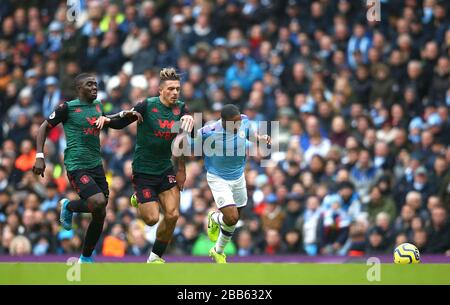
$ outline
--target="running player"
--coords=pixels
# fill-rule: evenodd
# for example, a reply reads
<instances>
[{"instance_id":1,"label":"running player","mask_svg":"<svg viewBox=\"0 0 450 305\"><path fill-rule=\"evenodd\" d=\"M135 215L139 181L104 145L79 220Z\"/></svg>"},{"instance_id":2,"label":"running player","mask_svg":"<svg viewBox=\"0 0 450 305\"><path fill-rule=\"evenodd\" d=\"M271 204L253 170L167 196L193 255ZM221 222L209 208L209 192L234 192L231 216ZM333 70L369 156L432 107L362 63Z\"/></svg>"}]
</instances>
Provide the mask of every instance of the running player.
<instances>
[{"instance_id":1,"label":"running player","mask_svg":"<svg viewBox=\"0 0 450 305\"><path fill-rule=\"evenodd\" d=\"M159 96L148 98L136 105L132 110L142 115L144 121L138 125L136 146L132 166L133 173L132 180L135 193L131 199L132 206L137 207L139 215L147 225L152 226L159 222L161 206L164 216L157 229L156 239L147 262L152 263L165 263L162 257L171 238L179 215L180 193L186 179L184 156L176 158L177 172L173 166L171 145L178 132L173 131L173 126L177 121L181 121L181 128L187 132L191 131L193 127L193 118L188 114L185 104L179 100L180 92L180 77L173 68L165 68L160 73L160 81ZM124 117L122 112L111 116L101 117L96 124L100 128L113 123L124 127L135 121L138 117Z\"/></svg>"},{"instance_id":2,"label":"running player","mask_svg":"<svg viewBox=\"0 0 450 305\"><path fill-rule=\"evenodd\" d=\"M97 118L103 114L101 101L97 100L97 82L94 75L84 73L76 76L75 83L78 99L60 104L40 127L36 140L37 152L33 172L44 177L45 167L45 157L43 153L44 144L49 130L62 122L67 142L67 147L64 152L64 161L70 183L79 196L79 200L70 201L65 198L60 201L60 221L65 230L72 230L72 213L92 213L92 219L88 227L84 241L82 253L79 259L80 263L93 263L92 253L102 232L109 192L102 163L100 151L99 130L95 125ZM127 117L131 116L135 117L137 114L129 111L123 114Z\"/></svg>"},{"instance_id":3,"label":"running player","mask_svg":"<svg viewBox=\"0 0 450 305\"><path fill-rule=\"evenodd\" d=\"M251 128L250 121L246 115L242 115L237 107L232 104L226 104L221 111L221 119L214 123L206 126L198 130L196 138L194 140L194 145L201 141L207 173L207 181L212 193L219 211L212 211L208 213L208 235L211 240L216 242L215 246L210 249L209 256L217 263L226 263L226 257L224 253L224 249L234 233L235 227L240 217L240 213L247 203L247 192L244 171L246 163L246 149L248 140L254 142L261 141L269 145L271 144L271 138L267 135L257 135L255 131ZM206 140L209 143L212 151L206 153L204 144Z\"/></svg>"}]
</instances>

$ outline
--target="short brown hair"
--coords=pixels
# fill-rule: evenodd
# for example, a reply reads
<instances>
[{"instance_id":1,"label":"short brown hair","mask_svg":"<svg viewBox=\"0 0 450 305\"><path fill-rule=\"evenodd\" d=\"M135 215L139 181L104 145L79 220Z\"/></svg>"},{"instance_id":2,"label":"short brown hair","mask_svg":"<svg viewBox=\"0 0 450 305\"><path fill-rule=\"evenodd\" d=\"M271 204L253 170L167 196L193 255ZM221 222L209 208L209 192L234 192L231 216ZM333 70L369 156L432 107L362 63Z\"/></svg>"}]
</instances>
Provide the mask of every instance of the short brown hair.
<instances>
[{"instance_id":1,"label":"short brown hair","mask_svg":"<svg viewBox=\"0 0 450 305\"><path fill-rule=\"evenodd\" d=\"M160 81L162 82L170 80L175 80L179 81L180 80L180 76L173 67L168 67L170 68L163 68L160 72Z\"/></svg>"}]
</instances>

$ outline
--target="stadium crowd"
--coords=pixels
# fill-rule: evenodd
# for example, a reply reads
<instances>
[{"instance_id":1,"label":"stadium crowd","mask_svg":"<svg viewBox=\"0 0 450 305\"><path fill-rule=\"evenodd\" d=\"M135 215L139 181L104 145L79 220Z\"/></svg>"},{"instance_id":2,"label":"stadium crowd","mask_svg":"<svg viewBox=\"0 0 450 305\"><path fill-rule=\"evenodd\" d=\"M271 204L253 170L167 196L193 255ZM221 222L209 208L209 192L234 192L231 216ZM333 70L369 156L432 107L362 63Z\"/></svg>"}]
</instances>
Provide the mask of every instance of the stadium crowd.
<instances>
[{"instance_id":1,"label":"stadium crowd","mask_svg":"<svg viewBox=\"0 0 450 305\"><path fill-rule=\"evenodd\" d=\"M272 155L270 167L261 167L261 157L249 157L246 173L249 201L232 242L226 248L225 254L248 255L264 254L349 255L353 256L391 253L396 243L413 242L422 253L450 254L450 88L450 29L449 2L434 0L381 0L381 21L367 21L365 1L335 0L255 0L115 1L81 0L79 10L72 7L67 14L66 1L1 0L0 8L0 254L19 255L30 253L34 255L79 253L90 215L76 215L72 232L60 227L58 202L63 196L73 200L78 196L70 187L63 164L64 137L62 126L52 129L45 147L47 166L44 179L31 173L35 158L35 139L39 126L58 104L75 98L74 76L82 72L96 72L100 84L99 96L109 114L130 108L145 97L158 95L158 74L161 67L174 66L183 75L182 96L192 113L201 112L205 121L217 119L224 104L233 103L254 121L279 121L279 152ZM155 236L155 228L145 226L129 203L131 193L131 166L136 130L136 123L123 130L106 130L101 134L102 150L110 191L104 234L96 249L97 256L147 255ZM187 166L187 178L181 201L181 214L168 254L206 255L212 244L204 233L207 210L215 207L200 158L191 158Z\"/></svg>"}]
</instances>

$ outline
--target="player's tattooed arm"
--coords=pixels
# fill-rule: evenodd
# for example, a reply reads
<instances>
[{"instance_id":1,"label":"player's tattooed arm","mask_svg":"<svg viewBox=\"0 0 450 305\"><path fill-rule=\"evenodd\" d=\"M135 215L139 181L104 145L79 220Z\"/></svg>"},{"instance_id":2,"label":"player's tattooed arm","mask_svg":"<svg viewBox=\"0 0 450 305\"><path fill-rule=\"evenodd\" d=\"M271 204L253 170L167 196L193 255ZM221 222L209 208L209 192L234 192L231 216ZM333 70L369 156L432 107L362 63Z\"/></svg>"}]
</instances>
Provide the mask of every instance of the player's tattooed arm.
<instances>
[{"instance_id":1,"label":"player's tattooed arm","mask_svg":"<svg viewBox=\"0 0 450 305\"><path fill-rule=\"evenodd\" d=\"M45 143L49 130L60 123L67 121L68 108L66 102L57 106L54 111L41 125L38 131L36 139L36 157L35 164L32 169L34 174L44 176L46 166L43 152Z\"/></svg>"},{"instance_id":2,"label":"player's tattooed arm","mask_svg":"<svg viewBox=\"0 0 450 305\"><path fill-rule=\"evenodd\" d=\"M182 155L178 157L174 157L177 168L176 178L177 184L181 192L182 191L183 191L186 178L185 155Z\"/></svg>"},{"instance_id":3,"label":"player's tattooed arm","mask_svg":"<svg viewBox=\"0 0 450 305\"><path fill-rule=\"evenodd\" d=\"M142 123L147 105L147 102L144 100L135 105L131 110L122 111L118 113L112 115L102 116L97 120L97 128L102 129L106 125L114 129L121 129L127 126L135 121L138 121L138 123Z\"/></svg>"},{"instance_id":4,"label":"player's tattooed arm","mask_svg":"<svg viewBox=\"0 0 450 305\"><path fill-rule=\"evenodd\" d=\"M178 134L174 140L172 148L173 150L173 156L174 162L177 168L176 178L177 184L181 192L184 188L184 184L186 179L185 156L186 152L184 149L188 141L187 137L187 133L183 132Z\"/></svg>"}]
</instances>

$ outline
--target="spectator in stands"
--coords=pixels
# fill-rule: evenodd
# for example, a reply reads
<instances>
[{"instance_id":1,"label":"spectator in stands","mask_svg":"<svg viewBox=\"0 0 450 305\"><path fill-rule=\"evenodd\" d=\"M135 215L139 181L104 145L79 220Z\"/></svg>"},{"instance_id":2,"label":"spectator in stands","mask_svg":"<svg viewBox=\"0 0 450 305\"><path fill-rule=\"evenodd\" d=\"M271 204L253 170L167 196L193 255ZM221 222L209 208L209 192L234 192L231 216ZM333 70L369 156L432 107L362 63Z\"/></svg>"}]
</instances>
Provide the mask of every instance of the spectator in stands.
<instances>
[{"instance_id":1,"label":"spectator in stands","mask_svg":"<svg viewBox=\"0 0 450 305\"><path fill-rule=\"evenodd\" d=\"M429 253L444 253L450 249L450 239L448 238L450 230L450 225L449 223L446 209L442 207L435 207L431 212L431 223L428 229L428 234L427 238L428 242L426 251Z\"/></svg>"}]
</instances>

